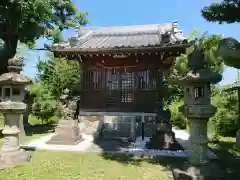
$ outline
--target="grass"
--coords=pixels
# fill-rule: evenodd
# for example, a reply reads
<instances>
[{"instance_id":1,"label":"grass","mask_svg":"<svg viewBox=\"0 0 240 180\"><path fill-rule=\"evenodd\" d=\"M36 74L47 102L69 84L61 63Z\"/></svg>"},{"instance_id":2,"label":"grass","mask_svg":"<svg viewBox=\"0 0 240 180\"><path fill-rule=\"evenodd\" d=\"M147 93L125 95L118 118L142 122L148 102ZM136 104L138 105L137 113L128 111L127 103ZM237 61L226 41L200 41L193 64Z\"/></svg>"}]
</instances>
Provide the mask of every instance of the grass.
<instances>
[{"instance_id":1,"label":"grass","mask_svg":"<svg viewBox=\"0 0 240 180\"><path fill-rule=\"evenodd\" d=\"M170 168L178 163L181 159L179 161L174 158L149 159L139 158L134 158L129 156L119 155L111 155L92 153L85 153L87 154L79 153L59 152L39 151L35 151L33 155L32 161L23 165L1 171L0 175L0 179L11 180L50 180L54 179L63 180L112 180L138 180L142 179L161 180L168 180L171 173ZM33 117L30 118L30 123L35 125L31 129L27 129L26 136L26 143L41 136L46 135L51 129L51 127L44 129L41 127L49 127L36 125L37 119ZM0 139L0 148L2 145L4 139Z\"/></svg>"},{"instance_id":2,"label":"grass","mask_svg":"<svg viewBox=\"0 0 240 180\"><path fill-rule=\"evenodd\" d=\"M226 170L229 176L228 175L228 179L236 180L239 179L240 175L240 149L236 147L236 138L228 137L221 137L218 143L214 144L209 144L210 147L215 154L219 157L219 161L218 161L221 167Z\"/></svg>"},{"instance_id":3,"label":"grass","mask_svg":"<svg viewBox=\"0 0 240 180\"><path fill-rule=\"evenodd\" d=\"M167 166L159 165L159 161L152 161L144 159L137 159L121 155L112 155L108 156L94 153L89 153L85 154L79 153L50 152L45 151L37 151L34 156L32 162L27 164L10 169L5 170L0 173L0 179L9 180L52 180L56 179L61 180L146 180L169 180L169 170Z\"/></svg>"}]
</instances>

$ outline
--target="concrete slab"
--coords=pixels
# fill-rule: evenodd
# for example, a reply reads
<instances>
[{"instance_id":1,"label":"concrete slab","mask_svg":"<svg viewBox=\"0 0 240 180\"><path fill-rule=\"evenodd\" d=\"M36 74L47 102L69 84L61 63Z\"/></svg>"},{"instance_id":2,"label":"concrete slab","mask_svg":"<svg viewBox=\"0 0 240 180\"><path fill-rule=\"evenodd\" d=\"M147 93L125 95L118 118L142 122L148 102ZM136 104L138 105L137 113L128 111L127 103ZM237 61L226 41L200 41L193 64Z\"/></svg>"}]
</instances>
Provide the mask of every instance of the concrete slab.
<instances>
[{"instance_id":1,"label":"concrete slab","mask_svg":"<svg viewBox=\"0 0 240 180\"><path fill-rule=\"evenodd\" d=\"M149 150L145 148L145 143L150 140L148 139L151 137L146 137L142 141L141 137L137 137L135 143L132 143L127 147L122 148L116 144L117 142L110 141L106 141L105 144L101 144L101 145L98 144L93 142L93 139L91 135L84 134L83 136L82 136L84 140L78 144L76 145L50 145L45 143L54 135L52 134L48 135L40 138L31 142L27 145L25 147L29 148L33 148L39 150L63 151L72 152L96 152L101 153L105 152L110 153L110 152L117 153L115 152L129 154L136 156L142 157L143 156L167 156L182 157L186 157L190 155L188 137L189 139L189 135L187 131L174 129L173 130L175 133L176 139L180 145L186 149L186 150L182 151L178 151L158 150ZM218 158L217 157L213 152L209 151L209 158L214 159Z\"/></svg>"},{"instance_id":2,"label":"concrete slab","mask_svg":"<svg viewBox=\"0 0 240 180\"><path fill-rule=\"evenodd\" d=\"M60 145L46 144L46 143L54 134L55 133L48 135L40 138L29 143L29 144L23 147L30 148L31 148L39 150L44 150L61 151L70 151L75 152L84 151L92 145L92 142L88 140L85 140L76 145Z\"/></svg>"}]
</instances>

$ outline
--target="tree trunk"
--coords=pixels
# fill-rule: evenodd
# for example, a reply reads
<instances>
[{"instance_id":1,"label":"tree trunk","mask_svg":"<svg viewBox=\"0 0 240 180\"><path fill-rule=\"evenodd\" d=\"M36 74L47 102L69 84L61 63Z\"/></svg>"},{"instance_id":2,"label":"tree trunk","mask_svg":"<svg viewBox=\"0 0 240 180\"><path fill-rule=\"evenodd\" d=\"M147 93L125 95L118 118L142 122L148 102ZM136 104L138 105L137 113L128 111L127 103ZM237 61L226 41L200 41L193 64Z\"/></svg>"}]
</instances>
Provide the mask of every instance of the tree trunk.
<instances>
[{"instance_id":1,"label":"tree trunk","mask_svg":"<svg viewBox=\"0 0 240 180\"><path fill-rule=\"evenodd\" d=\"M14 57L16 53L17 48L18 38L16 37L10 37L12 38L7 38L4 40L2 41L4 41L4 45L2 49L0 51L0 75L4 73L8 72L7 65L8 67L8 61L9 59Z\"/></svg>"}]
</instances>

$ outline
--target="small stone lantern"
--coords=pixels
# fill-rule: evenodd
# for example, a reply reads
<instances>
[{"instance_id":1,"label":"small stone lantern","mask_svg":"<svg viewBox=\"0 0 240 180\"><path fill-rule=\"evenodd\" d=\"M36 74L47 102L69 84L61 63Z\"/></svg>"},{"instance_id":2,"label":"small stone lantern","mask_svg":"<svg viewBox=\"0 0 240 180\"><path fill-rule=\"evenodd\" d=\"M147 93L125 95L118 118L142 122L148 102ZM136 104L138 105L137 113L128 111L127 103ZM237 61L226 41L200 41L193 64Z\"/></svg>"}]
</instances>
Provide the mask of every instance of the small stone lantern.
<instances>
[{"instance_id":1,"label":"small stone lantern","mask_svg":"<svg viewBox=\"0 0 240 180\"><path fill-rule=\"evenodd\" d=\"M5 73L0 76L0 80L2 95L1 93L0 111L4 116L4 128L2 132L4 136L4 142L1 151L1 156L0 165L12 165L21 163L29 160L30 158L28 153L20 149L20 138L19 140L20 131L25 130L21 128L21 122L22 115L26 109L26 105L27 104L23 103L25 86L31 82L29 78L21 74L20 73L22 69L23 63L23 59L14 57L16 58L9 59L8 63L8 67L9 73Z\"/></svg>"},{"instance_id":2,"label":"small stone lantern","mask_svg":"<svg viewBox=\"0 0 240 180\"><path fill-rule=\"evenodd\" d=\"M179 111L187 118L189 122L190 134L189 140L190 150L190 154L189 159L190 165L185 166L185 173L193 179L197 179L208 176L220 175L217 173L212 173L212 167L208 166L208 150L207 123L210 117L214 116L216 109L211 103L211 93L210 84L215 84L221 81L222 77L221 75L217 73L206 67L206 63L204 59L204 54L202 48L196 48L188 57L188 70L187 74L183 79L177 80L180 85L181 83L184 87L184 102L185 104L179 107ZM181 171L175 171L175 180L178 175L184 173Z\"/></svg>"}]
</instances>

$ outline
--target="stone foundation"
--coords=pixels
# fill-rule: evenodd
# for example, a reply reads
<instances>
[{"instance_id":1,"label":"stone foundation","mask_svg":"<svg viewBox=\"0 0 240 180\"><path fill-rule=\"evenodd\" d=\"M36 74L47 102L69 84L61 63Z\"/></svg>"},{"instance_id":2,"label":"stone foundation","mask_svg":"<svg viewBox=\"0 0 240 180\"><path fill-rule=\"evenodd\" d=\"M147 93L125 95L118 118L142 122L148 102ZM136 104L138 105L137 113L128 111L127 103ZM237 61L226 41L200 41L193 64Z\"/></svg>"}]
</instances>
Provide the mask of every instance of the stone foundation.
<instances>
[{"instance_id":1,"label":"stone foundation","mask_svg":"<svg viewBox=\"0 0 240 180\"><path fill-rule=\"evenodd\" d=\"M14 152L1 154L0 165L0 169L2 169L13 166L22 164L27 162L30 161L31 157L30 153L21 149L21 150Z\"/></svg>"},{"instance_id":2,"label":"stone foundation","mask_svg":"<svg viewBox=\"0 0 240 180\"><path fill-rule=\"evenodd\" d=\"M81 121L82 122L78 123L79 131L83 138L83 139L87 136L92 140L96 140L100 138L102 130L103 125L103 121L101 117L99 116L92 116L94 117L88 116L84 116L86 117L80 117Z\"/></svg>"},{"instance_id":3,"label":"stone foundation","mask_svg":"<svg viewBox=\"0 0 240 180\"><path fill-rule=\"evenodd\" d=\"M79 127L80 132L84 137L87 135L93 137L90 139L96 140L100 138L107 139L128 139L132 141L135 141L136 135L136 121L134 116L120 116L102 115L104 116L98 115L100 116L80 116L80 120Z\"/></svg>"},{"instance_id":4,"label":"stone foundation","mask_svg":"<svg viewBox=\"0 0 240 180\"><path fill-rule=\"evenodd\" d=\"M102 133L102 138L107 139L127 139L130 141L135 141L136 124L135 121L136 121L134 116L104 116L103 121L104 121Z\"/></svg>"}]
</instances>

